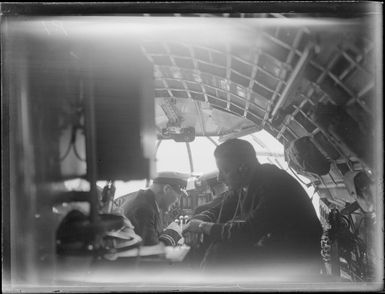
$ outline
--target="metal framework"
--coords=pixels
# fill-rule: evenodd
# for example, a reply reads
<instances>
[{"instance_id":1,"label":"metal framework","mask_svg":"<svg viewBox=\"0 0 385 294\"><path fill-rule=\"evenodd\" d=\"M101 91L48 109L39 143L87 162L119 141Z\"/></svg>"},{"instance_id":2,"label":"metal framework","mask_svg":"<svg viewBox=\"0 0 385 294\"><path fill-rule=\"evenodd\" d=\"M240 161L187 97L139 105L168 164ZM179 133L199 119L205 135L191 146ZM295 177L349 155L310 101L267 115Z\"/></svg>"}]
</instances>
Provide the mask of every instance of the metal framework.
<instances>
[{"instance_id":1,"label":"metal framework","mask_svg":"<svg viewBox=\"0 0 385 294\"><path fill-rule=\"evenodd\" d=\"M363 38L359 31L336 32L323 30L320 42L317 30L312 27L275 25L260 29L248 21L253 18L267 18L286 19L284 14L239 14L234 20L252 36L254 31L255 38L247 41L248 46L236 47L228 43L219 44L203 43L197 44L184 39L171 42L148 40L142 46L143 52L154 65L155 85L155 98L176 99L183 101L193 100L196 106L198 119L202 128L202 135L207 135L200 105L204 103L253 122L256 130L263 128L273 135L284 145L297 138L308 135L327 157L337 166L346 165L351 171L361 164L352 152L342 146L336 139L326 135L322 129L312 121L308 115L308 109L320 102L325 101L338 105L344 105L354 113L360 113L371 120L374 102L374 87L373 52L374 45L369 34ZM286 109L290 104L294 106L279 126L272 123L279 110ZM323 177L326 185L337 185L341 179L341 175L331 174ZM232 15L193 14L187 16L214 17L228 17ZM329 149L333 149L338 155L337 159L330 157ZM217 135L223 139L233 136L230 134L222 134L220 130ZM326 137L325 143L318 140Z\"/></svg>"}]
</instances>

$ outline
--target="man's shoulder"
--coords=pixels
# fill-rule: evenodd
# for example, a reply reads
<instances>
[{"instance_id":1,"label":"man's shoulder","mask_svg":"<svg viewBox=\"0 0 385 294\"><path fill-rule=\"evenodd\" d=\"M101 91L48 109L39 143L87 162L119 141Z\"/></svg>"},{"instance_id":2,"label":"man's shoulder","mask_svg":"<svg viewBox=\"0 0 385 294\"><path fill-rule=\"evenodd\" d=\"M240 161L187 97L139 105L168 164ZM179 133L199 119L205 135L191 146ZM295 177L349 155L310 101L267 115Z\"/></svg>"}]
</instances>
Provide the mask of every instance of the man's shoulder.
<instances>
[{"instance_id":1,"label":"man's shoulder","mask_svg":"<svg viewBox=\"0 0 385 294\"><path fill-rule=\"evenodd\" d=\"M264 173L268 172L266 173L278 173L283 170L276 166L276 165L268 163L265 163L260 165L259 170L263 171Z\"/></svg>"},{"instance_id":2,"label":"man's shoulder","mask_svg":"<svg viewBox=\"0 0 385 294\"><path fill-rule=\"evenodd\" d=\"M128 194L123 195L116 199L114 201L115 206L119 207L123 205L123 204L129 200L130 200L134 199L136 195L137 195L139 191L135 191Z\"/></svg>"},{"instance_id":3,"label":"man's shoulder","mask_svg":"<svg viewBox=\"0 0 385 294\"><path fill-rule=\"evenodd\" d=\"M151 204L152 195L149 190L139 190L120 197L116 200L115 199L115 204L116 206L124 209L125 210L141 207L152 207L152 206L148 204Z\"/></svg>"},{"instance_id":4,"label":"man's shoulder","mask_svg":"<svg viewBox=\"0 0 385 294\"><path fill-rule=\"evenodd\" d=\"M132 217L136 217L139 215L148 217L156 214L156 208L154 205L152 201L151 193L147 192L147 190L140 190L136 192L136 193L132 198L127 200L121 207L123 212L128 218Z\"/></svg>"},{"instance_id":5,"label":"man's shoulder","mask_svg":"<svg viewBox=\"0 0 385 294\"><path fill-rule=\"evenodd\" d=\"M132 204L133 204L137 206L148 206L148 205L153 203L154 200L154 196L151 190L138 190L132 200Z\"/></svg>"},{"instance_id":6,"label":"man's shoulder","mask_svg":"<svg viewBox=\"0 0 385 294\"><path fill-rule=\"evenodd\" d=\"M282 179L291 180L292 178L289 173L273 164L261 164L257 177L259 177L266 180L280 178L278 179Z\"/></svg>"},{"instance_id":7,"label":"man's shoulder","mask_svg":"<svg viewBox=\"0 0 385 294\"><path fill-rule=\"evenodd\" d=\"M301 187L295 178L292 177L289 173L284 170L279 168L272 164L262 164L259 169L259 170L255 175L252 185L256 189L280 191L285 190L293 190L297 191Z\"/></svg>"}]
</instances>

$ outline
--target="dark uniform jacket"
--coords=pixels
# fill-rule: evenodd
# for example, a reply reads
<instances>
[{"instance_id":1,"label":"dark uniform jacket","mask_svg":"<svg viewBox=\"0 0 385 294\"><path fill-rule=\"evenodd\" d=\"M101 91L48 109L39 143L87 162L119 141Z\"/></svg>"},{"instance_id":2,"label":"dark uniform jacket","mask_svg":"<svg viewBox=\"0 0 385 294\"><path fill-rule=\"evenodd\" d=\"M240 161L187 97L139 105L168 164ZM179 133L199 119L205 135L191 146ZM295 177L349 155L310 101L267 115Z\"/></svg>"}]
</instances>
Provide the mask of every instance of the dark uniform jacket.
<instances>
[{"instance_id":1,"label":"dark uniform jacket","mask_svg":"<svg viewBox=\"0 0 385 294\"><path fill-rule=\"evenodd\" d=\"M221 203L223 199L226 195L227 192L224 192L222 193L216 197L211 201L207 203L200 206L199 206L194 210L193 215L196 215L202 212L210 209L211 208L216 206Z\"/></svg>"},{"instance_id":2,"label":"dark uniform jacket","mask_svg":"<svg viewBox=\"0 0 385 294\"><path fill-rule=\"evenodd\" d=\"M159 238L163 230L162 221L160 211L156 203L155 198L155 194L150 190L140 190L133 195L122 205L122 213L131 221L134 226L135 233L142 237L143 241L143 245L147 246L154 245L159 243Z\"/></svg>"},{"instance_id":3,"label":"dark uniform jacket","mask_svg":"<svg viewBox=\"0 0 385 294\"><path fill-rule=\"evenodd\" d=\"M126 196L126 200L117 210L129 219L133 225L135 233L139 235L143 240L143 246L149 246L156 245L161 241L167 246L176 246L181 237L175 230L164 228L162 217L162 214L156 202L154 193L149 189L147 190L139 190L138 192L132 193Z\"/></svg>"},{"instance_id":4,"label":"dark uniform jacket","mask_svg":"<svg viewBox=\"0 0 385 294\"><path fill-rule=\"evenodd\" d=\"M322 228L310 199L306 192L298 182L286 172L271 164L263 164L258 167L246 192L242 191L229 192L222 203L193 217L193 218L215 223L210 232L210 238L213 242L206 255L206 264L211 265L227 263L233 265L246 262L263 264L270 263L278 265L293 262L300 264L308 263L316 266L320 266L320 241L322 233Z\"/></svg>"}]
</instances>

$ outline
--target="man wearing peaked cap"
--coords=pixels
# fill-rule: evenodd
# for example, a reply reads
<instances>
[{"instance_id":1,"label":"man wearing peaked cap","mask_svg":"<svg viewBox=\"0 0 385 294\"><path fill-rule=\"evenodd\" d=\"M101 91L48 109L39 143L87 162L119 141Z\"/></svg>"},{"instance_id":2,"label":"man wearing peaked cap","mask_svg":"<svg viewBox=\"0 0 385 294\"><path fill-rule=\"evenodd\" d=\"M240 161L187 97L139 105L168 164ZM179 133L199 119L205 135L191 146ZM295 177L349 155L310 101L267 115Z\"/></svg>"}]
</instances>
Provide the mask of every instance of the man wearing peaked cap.
<instances>
[{"instance_id":1,"label":"man wearing peaked cap","mask_svg":"<svg viewBox=\"0 0 385 294\"><path fill-rule=\"evenodd\" d=\"M181 233L169 228L165 229L162 220L161 212L167 212L172 204L176 202L185 192L183 191L186 187L189 175L175 172L160 172L153 180L153 182L147 190L140 190L127 196L127 200L121 204L118 210L131 221L135 228L135 233L142 237L143 241L143 245L148 246L154 245L162 242L167 246L175 246L181 237Z\"/></svg>"},{"instance_id":2,"label":"man wearing peaked cap","mask_svg":"<svg viewBox=\"0 0 385 294\"><path fill-rule=\"evenodd\" d=\"M189 176L190 175L176 172L159 172L157 176L153 181L153 183L158 184L168 184L177 189L181 190L186 188L187 182Z\"/></svg>"}]
</instances>

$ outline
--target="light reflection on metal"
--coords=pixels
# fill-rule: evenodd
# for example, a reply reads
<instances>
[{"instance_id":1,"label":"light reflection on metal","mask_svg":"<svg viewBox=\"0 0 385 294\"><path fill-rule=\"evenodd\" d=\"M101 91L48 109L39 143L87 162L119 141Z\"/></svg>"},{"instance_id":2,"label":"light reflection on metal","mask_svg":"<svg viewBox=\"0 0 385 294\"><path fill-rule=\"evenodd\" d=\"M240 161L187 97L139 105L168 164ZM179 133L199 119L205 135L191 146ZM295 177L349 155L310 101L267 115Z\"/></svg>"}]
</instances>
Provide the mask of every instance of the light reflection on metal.
<instances>
[{"instance_id":1,"label":"light reflection on metal","mask_svg":"<svg viewBox=\"0 0 385 294\"><path fill-rule=\"evenodd\" d=\"M265 149L267 148L265 144L258 138L254 135L251 135L252 138L254 142L258 144L260 146Z\"/></svg>"},{"instance_id":2,"label":"light reflection on metal","mask_svg":"<svg viewBox=\"0 0 385 294\"><path fill-rule=\"evenodd\" d=\"M155 151L155 159L160 145L162 143L162 139L160 139L157 143Z\"/></svg>"},{"instance_id":3,"label":"light reflection on metal","mask_svg":"<svg viewBox=\"0 0 385 294\"><path fill-rule=\"evenodd\" d=\"M190 166L190 172L192 173L194 172L193 161L192 157L191 150L189 142L186 142L186 146L188 154Z\"/></svg>"},{"instance_id":4,"label":"light reflection on metal","mask_svg":"<svg viewBox=\"0 0 385 294\"><path fill-rule=\"evenodd\" d=\"M199 102L194 100L194 104L196 108L197 113L199 118L200 126L201 124L202 134L204 136L206 136L206 131L204 122L204 118L203 118L201 109L199 105Z\"/></svg>"}]
</instances>

